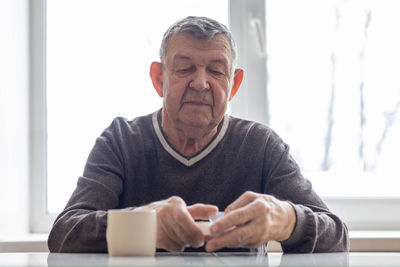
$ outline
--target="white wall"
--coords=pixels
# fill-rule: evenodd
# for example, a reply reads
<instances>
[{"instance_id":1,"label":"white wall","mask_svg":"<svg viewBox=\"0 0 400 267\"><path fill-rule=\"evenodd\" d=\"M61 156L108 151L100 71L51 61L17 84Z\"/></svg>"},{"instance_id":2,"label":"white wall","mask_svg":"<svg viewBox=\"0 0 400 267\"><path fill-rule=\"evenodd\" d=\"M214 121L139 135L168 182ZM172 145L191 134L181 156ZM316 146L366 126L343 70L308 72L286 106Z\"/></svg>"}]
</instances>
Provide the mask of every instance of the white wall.
<instances>
[{"instance_id":1,"label":"white wall","mask_svg":"<svg viewBox=\"0 0 400 267\"><path fill-rule=\"evenodd\" d=\"M0 215L0 237L10 235L22 234L28 232L28 181L29 161L28 156L29 150L28 141L29 137L28 110L29 79L28 70L29 62L28 43L29 37L28 0L0 0Z\"/></svg>"}]
</instances>

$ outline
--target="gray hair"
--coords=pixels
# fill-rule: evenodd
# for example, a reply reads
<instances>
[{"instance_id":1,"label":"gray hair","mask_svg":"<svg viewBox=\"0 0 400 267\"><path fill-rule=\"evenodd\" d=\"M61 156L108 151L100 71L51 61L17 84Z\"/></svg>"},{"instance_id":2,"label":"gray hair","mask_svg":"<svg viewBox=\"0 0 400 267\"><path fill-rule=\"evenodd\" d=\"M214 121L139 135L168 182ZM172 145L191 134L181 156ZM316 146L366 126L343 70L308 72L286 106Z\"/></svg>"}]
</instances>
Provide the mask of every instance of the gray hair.
<instances>
[{"instance_id":1,"label":"gray hair","mask_svg":"<svg viewBox=\"0 0 400 267\"><path fill-rule=\"evenodd\" d=\"M215 20L205 17L201 17L189 16L176 22L165 32L161 45L159 52L160 58L162 62L165 62L165 58L168 42L172 35L176 33L185 33L190 35L200 40L206 40L208 41L212 39L218 34L224 34L228 38L231 48L233 61L233 65L236 66L237 50L236 45L231 33L229 29L223 24Z\"/></svg>"}]
</instances>

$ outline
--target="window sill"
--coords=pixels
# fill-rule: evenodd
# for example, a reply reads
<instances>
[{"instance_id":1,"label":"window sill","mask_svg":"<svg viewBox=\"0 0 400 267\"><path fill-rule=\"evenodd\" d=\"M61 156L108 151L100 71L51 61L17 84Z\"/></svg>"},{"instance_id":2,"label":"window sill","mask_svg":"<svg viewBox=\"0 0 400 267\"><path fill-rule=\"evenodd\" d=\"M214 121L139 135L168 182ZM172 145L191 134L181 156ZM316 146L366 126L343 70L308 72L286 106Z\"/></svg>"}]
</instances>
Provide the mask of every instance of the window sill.
<instances>
[{"instance_id":1,"label":"window sill","mask_svg":"<svg viewBox=\"0 0 400 267\"><path fill-rule=\"evenodd\" d=\"M400 231L350 231L350 251L353 252L400 252ZM267 249L270 252L282 252L281 248L280 243L272 241L273 242L269 242Z\"/></svg>"},{"instance_id":2,"label":"window sill","mask_svg":"<svg viewBox=\"0 0 400 267\"><path fill-rule=\"evenodd\" d=\"M0 251L3 252L49 252L47 244L48 234L25 234L27 235L13 236L0 236Z\"/></svg>"},{"instance_id":3,"label":"window sill","mask_svg":"<svg viewBox=\"0 0 400 267\"><path fill-rule=\"evenodd\" d=\"M351 242L350 248L352 252L400 252L400 231L350 231L350 244Z\"/></svg>"},{"instance_id":4,"label":"window sill","mask_svg":"<svg viewBox=\"0 0 400 267\"><path fill-rule=\"evenodd\" d=\"M350 250L353 252L400 252L400 231L350 231L350 238L351 246ZM0 252L49 252L47 245L48 234L28 234L23 236L13 237L0 237ZM282 252L279 242L270 241L268 245L268 252Z\"/></svg>"}]
</instances>

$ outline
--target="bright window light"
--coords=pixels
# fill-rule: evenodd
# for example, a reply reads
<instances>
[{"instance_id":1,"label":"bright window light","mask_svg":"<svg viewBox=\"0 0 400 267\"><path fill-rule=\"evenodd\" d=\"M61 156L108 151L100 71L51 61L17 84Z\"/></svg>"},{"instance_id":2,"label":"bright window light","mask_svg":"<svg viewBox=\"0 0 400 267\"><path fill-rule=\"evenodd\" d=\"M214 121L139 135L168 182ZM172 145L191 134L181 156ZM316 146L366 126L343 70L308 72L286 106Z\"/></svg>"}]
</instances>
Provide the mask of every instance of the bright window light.
<instances>
[{"instance_id":1,"label":"bright window light","mask_svg":"<svg viewBox=\"0 0 400 267\"><path fill-rule=\"evenodd\" d=\"M400 37L397 33L400 25L400 17L398 13L400 2L395 0L382 1L296 0L267 0L267 24L268 90L270 104L271 126L291 147L292 154L300 165L307 177L311 179L321 195L331 197L400 197L399 182L400 173L398 155L400 148Z\"/></svg>"}]
</instances>

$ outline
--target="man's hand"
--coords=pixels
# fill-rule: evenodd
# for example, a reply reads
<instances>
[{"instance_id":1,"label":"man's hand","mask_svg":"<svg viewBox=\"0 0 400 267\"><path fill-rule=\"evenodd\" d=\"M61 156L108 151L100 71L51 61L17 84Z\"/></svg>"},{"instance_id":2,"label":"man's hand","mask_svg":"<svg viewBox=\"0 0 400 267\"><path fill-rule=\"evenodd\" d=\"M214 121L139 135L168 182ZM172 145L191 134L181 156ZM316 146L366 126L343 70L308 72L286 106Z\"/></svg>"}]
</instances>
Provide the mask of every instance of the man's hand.
<instances>
[{"instance_id":1,"label":"man's hand","mask_svg":"<svg viewBox=\"0 0 400 267\"><path fill-rule=\"evenodd\" d=\"M174 196L166 200L154 202L146 206L137 209L148 208L155 209L157 213L157 236L156 247L171 251L183 251L184 247L187 245L194 247L199 247L203 245L205 238L200 228L194 222L195 219L208 219L214 216L218 212L218 208L213 205L196 204L188 207L180 197Z\"/></svg>"},{"instance_id":2,"label":"man's hand","mask_svg":"<svg viewBox=\"0 0 400 267\"><path fill-rule=\"evenodd\" d=\"M211 227L211 233L215 235L207 242L206 251L214 251L226 247L258 247L264 244L270 240L283 241L289 238L294 228L296 221L296 217L294 209L288 202L281 201L272 196L268 195L251 192L246 192L226 208L224 216L214 223Z\"/></svg>"}]
</instances>

